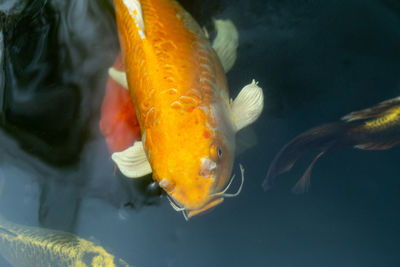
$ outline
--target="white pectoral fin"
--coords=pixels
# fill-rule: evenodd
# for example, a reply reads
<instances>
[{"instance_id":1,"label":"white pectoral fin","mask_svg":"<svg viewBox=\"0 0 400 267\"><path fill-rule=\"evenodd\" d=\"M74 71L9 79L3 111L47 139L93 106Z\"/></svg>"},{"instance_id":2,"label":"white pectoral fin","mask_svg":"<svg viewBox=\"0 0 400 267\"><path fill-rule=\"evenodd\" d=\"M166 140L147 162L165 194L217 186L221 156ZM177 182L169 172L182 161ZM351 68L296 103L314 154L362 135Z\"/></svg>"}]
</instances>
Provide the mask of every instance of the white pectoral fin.
<instances>
[{"instance_id":1,"label":"white pectoral fin","mask_svg":"<svg viewBox=\"0 0 400 267\"><path fill-rule=\"evenodd\" d=\"M126 89L128 89L128 86L126 74L125 72L119 71L112 67L108 69L108 72L110 77L123 87Z\"/></svg>"},{"instance_id":2,"label":"white pectoral fin","mask_svg":"<svg viewBox=\"0 0 400 267\"><path fill-rule=\"evenodd\" d=\"M215 20L214 23L217 34L212 44L212 46L219 58L221 62L225 72L228 72L233 66L236 60L237 54L237 50L239 39L239 34L234 24L229 20Z\"/></svg>"},{"instance_id":3,"label":"white pectoral fin","mask_svg":"<svg viewBox=\"0 0 400 267\"><path fill-rule=\"evenodd\" d=\"M142 142L138 141L134 143L134 145L121 152L116 152L112 154L112 159L118 167L122 174L123 174L127 177L132 178L138 178L146 175L151 173L152 171L151 167L148 161L143 147Z\"/></svg>"},{"instance_id":4,"label":"white pectoral fin","mask_svg":"<svg viewBox=\"0 0 400 267\"><path fill-rule=\"evenodd\" d=\"M262 88L259 87L257 81L256 83L254 79L251 84L246 85L240 92L236 98L231 104L231 108L233 120L236 126L236 130L238 131L243 128L254 122L260 115L263 109L264 103L264 98Z\"/></svg>"}]
</instances>

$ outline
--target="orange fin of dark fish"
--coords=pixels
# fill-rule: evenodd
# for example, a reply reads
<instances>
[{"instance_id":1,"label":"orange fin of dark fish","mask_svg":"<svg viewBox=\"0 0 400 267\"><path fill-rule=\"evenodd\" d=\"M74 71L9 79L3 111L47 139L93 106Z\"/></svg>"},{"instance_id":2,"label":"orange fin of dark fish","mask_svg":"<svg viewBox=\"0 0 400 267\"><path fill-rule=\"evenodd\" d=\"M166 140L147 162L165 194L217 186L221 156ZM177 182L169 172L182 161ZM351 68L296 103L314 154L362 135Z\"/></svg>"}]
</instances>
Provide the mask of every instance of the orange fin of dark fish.
<instances>
[{"instance_id":1,"label":"orange fin of dark fish","mask_svg":"<svg viewBox=\"0 0 400 267\"><path fill-rule=\"evenodd\" d=\"M110 153L122 151L131 146L136 141L140 140L140 130L134 107L129 92L109 76L106 87L106 92L103 101L101 110L100 129L101 133L105 136L107 145ZM113 66L116 69L120 71L124 71L121 55L118 55Z\"/></svg>"},{"instance_id":2,"label":"orange fin of dark fish","mask_svg":"<svg viewBox=\"0 0 400 267\"><path fill-rule=\"evenodd\" d=\"M263 183L263 187L265 191L271 187L276 177L280 174L290 170L298 159L305 154L312 151L319 151L322 152L318 154L294 189L296 191L306 191L309 183L309 178L312 168L319 157L320 158L323 154L323 153L331 149L335 148L337 142L342 139L343 135L348 132L348 125L343 122L338 123L333 123L314 128L296 137L290 142L284 146L274 159L271 164L266 177Z\"/></svg>"},{"instance_id":3,"label":"orange fin of dark fish","mask_svg":"<svg viewBox=\"0 0 400 267\"><path fill-rule=\"evenodd\" d=\"M310 179L312 170L314 166L317 161L325 152L326 151L322 151L315 157L305 172L301 178L295 185L292 189L292 192L296 194L301 194L307 192L308 192L310 185Z\"/></svg>"},{"instance_id":4,"label":"orange fin of dark fish","mask_svg":"<svg viewBox=\"0 0 400 267\"><path fill-rule=\"evenodd\" d=\"M342 121L343 120L347 122L359 120L365 120L375 118L382 117L386 115L391 114L397 110L400 110L400 97L396 97L382 102L370 108L352 112L342 117Z\"/></svg>"}]
</instances>

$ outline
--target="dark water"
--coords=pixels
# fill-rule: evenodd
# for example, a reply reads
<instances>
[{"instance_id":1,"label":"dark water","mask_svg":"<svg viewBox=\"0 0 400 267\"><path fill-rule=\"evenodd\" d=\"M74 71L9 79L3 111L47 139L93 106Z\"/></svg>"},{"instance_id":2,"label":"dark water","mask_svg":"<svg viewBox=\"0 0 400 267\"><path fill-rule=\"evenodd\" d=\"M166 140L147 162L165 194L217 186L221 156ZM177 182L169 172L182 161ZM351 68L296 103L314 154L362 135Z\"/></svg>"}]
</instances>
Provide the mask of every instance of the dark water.
<instances>
[{"instance_id":1,"label":"dark water","mask_svg":"<svg viewBox=\"0 0 400 267\"><path fill-rule=\"evenodd\" d=\"M282 146L297 134L319 124L338 120L342 115L399 95L400 89L400 2L395 0L301 1L254 1L187 1L183 3L202 24L211 26L211 16L232 19L240 32L240 43L237 62L227 77L233 97L254 77L264 89L266 104L262 116L250 129L256 133L256 145L236 157L246 168L245 186L239 197L227 200L210 213L196 217L187 222L169 206L167 199L147 189L150 178L132 182L115 173L104 141L98 130L100 107L108 70L119 50L111 2L106 0L90 1L36 0L32 1L0 0L0 99L1 109L0 158L1 178L5 183L1 193L0 214L20 224L33 225L73 232L84 238L93 237L115 255L137 266L399 266L400 218L400 181L399 148L376 152L349 150L336 151L320 160L313 171L311 191L304 195L293 195L289 190L301 175L311 157L301 160L292 171L280 177L272 190L263 193L261 185L272 159Z\"/></svg>"}]
</instances>

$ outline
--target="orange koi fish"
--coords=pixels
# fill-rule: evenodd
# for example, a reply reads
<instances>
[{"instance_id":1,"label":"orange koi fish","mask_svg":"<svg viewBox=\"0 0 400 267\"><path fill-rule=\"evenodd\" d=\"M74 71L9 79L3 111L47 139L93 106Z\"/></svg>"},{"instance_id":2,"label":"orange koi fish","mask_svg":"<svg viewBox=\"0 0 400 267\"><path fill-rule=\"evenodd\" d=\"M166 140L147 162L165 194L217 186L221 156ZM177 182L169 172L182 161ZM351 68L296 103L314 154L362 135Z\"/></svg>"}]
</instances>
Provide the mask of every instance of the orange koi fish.
<instances>
[{"instance_id":1,"label":"orange koi fish","mask_svg":"<svg viewBox=\"0 0 400 267\"><path fill-rule=\"evenodd\" d=\"M111 68L109 72L112 78L128 89L135 109L141 132L141 139L123 151L113 153L112 158L122 173L127 177L136 178L151 173L153 177L166 192L175 210L183 212L186 219L213 207L222 202L224 197L235 196L240 192L241 186L236 194L225 193L230 185L235 146L235 133L258 118L263 108L263 93L261 88L254 82L244 87L234 101L229 99L225 73L235 62L238 35L232 23L219 21L215 27L231 30L218 32L213 48L204 32L189 14L174 0L114 0L122 54L126 73Z\"/></svg>"},{"instance_id":2,"label":"orange koi fish","mask_svg":"<svg viewBox=\"0 0 400 267\"><path fill-rule=\"evenodd\" d=\"M290 170L298 159L307 152L315 150L319 152L307 169L302 177L293 188L294 193L302 193L308 190L310 183L310 177L312 169L318 159L327 152L338 149L349 147L366 150L386 150L400 144L400 96L380 103L373 107L358 111L352 112L342 118L342 122L331 123L316 127L301 134L285 145L275 158L270 167L266 178L263 184L265 190L269 189L273 183L277 175Z\"/></svg>"},{"instance_id":3,"label":"orange koi fish","mask_svg":"<svg viewBox=\"0 0 400 267\"><path fill-rule=\"evenodd\" d=\"M134 106L129 93L124 86L115 81L112 77L108 78L106 86L106 90L101 109L101 117L99 126L101 133L105 136L108 149L111 153L120 152L127 148L136 141L140 141L141 138L139 124L136 117ZM223 65L225 72L231 69L236 59L237 38L234 26L229 20L214 20L215 28L219 30L219 34L214 42L213 47L220 56L224 58ZM121 72L125 72L121 54L119 53L112 68ZM247 140L243 139L242 141L250 142ZM246 146L242 144L242 149Z\"/></svg>"}]
</instances>

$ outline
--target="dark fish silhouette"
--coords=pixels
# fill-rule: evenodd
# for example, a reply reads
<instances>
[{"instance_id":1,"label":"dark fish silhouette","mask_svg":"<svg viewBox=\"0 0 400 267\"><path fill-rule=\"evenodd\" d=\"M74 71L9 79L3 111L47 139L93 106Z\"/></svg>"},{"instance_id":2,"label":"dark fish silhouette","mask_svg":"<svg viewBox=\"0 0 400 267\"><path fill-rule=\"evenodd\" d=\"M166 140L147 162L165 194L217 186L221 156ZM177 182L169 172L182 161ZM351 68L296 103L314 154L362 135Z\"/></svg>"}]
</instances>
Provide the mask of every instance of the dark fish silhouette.
<instances>
[{"instance_id":1,"label":"dark fish silhouette","mask_svg":"<svg viewBox=\"0 0 400 267\"><path fill-rule=\"evenodd\" d=\"M385 150L397 145L400 143L400 96L392 99L382 102L370 108L358 111L352 112L342 118L341 122L330 123L313 128L301 134L296 137L282 148L273 161L268 171L266 178L263 183L264 190L269 190L277 175L290 170L298 159L307 152L314 151L319 152L300 179L293 188L293 192L300 193L307 191L310 183L310 175L313 167L318 159L324 154L332 150L350 147L366 150Z\"/></svg>"}]
</instances>

